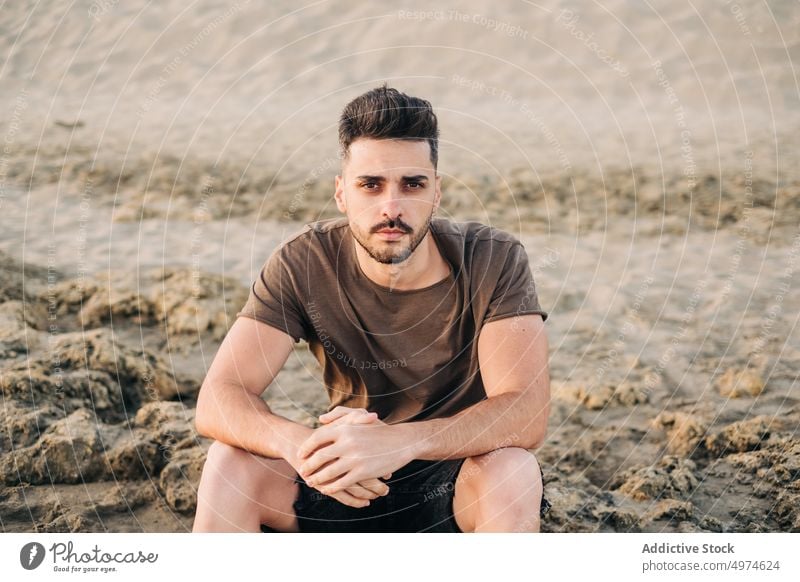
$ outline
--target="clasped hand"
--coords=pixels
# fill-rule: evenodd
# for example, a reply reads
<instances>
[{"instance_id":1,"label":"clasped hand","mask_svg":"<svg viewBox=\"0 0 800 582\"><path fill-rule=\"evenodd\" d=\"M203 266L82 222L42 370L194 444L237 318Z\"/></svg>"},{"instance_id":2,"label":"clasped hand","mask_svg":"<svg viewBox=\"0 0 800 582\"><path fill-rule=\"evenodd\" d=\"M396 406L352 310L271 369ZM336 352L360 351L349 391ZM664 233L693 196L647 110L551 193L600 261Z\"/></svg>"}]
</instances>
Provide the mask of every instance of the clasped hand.
<instances>
[{"instance_id":1,"label":"clasped hand","mask_svg":"<svg viewBox=\"0 0 800 582\"><path fill-rule=\"evenodd\" d=\"M393 472L414 459L408 443L392 425L388 425L377 419L376 413L340 406L319 417L323 425L313 431L297 451L299 465L298 472L308 485L349 505L360 507L369 503L348 503L341 498L341 493L351 491L355 487L376 481L379 476L387 480ZM388 493L388 485L378 481L382 487L381 495Z\"/></svg>"}]
</instances>

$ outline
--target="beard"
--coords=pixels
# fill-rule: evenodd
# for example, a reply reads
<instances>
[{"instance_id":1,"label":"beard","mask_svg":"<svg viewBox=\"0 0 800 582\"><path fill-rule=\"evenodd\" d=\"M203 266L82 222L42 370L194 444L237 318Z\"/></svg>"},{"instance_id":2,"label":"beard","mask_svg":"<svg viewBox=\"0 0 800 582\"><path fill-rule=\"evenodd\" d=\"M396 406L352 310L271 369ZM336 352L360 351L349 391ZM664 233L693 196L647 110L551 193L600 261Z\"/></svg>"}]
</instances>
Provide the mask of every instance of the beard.
<instances>
[{"instance_id":1,"label":"beard","mask_svg":"<svg viewBox=\"0 0 800 582\"><path fill-rule=\"evenodd\" d=\"M374 260L383 264L398 264L404 262L415 250L428 232L433 214L433 210L424 223L416 232L408 225L401 220L388 221L374 226L367 235L351 222L350 229L353 236L358 243L368 254ZM410 234L410 241L405 245L399 242L380 242L376 244L371 244L369 239L371 234L386 228L403 230L406 234Z\"/></svg>"}]
</instances>

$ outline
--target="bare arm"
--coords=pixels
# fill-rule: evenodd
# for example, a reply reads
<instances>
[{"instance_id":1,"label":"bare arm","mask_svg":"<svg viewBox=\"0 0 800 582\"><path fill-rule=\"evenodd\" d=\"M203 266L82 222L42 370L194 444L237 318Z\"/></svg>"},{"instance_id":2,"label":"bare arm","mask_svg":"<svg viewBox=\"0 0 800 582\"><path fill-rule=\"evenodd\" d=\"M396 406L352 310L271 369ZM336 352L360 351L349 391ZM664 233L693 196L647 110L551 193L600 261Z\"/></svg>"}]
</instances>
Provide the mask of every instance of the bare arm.
<instances>
[{"instance_id":1,"label":"bare arm","mask_svg":"<svg viewBox=\"0 0 800 582\"><path fill-rule=\"evenodd\" d=\"M222 343L203 383L198 398L195 423L198 432L202 435L266 457L288 459L296 452L297 446L311 433L311 429L273 413L261 397L285 363L293 348L293 339L282 331L250 318L241 317L236 320Z\"/></svg>"},{"instance_id":2,"label":"bare arm","mask_svg":"<svg viewBox=\"0 0 800 582\"><path fill-rule=\"evenodd\" d=\"M299 447L315 430L272 413L260 396L279 373L293 349L293 340L287 333L255 320L243 317L236 320L223 341L204 381L199 394L195 422L198 433L265 457L285 459L296 471L300 463L297 453ZM354 507L364 507L372 499L388 493L389 487L376 478L362 480L333 495L341 502ZM369 423L376 419L373 415L344 415L341 411L327 417L326 422L349 423Z\"/></svg>"},{"instance_id":3,"label":"bare arm","mask_svg":"<svg viewBox=\"0 0 800 582\"><path fill-rule=\"evenodd\" d=\"M485 324L481 331L478 342L479 363L487 399L475 404L451 417L394 425L407 432L407 436L415 445L414 458L431 460L461 458L485 453L500 447L513 446L531 449L541 446L545 436L549 412L550 390L548 359L548 345L543 319L537 314L504 318Z\"/></svg>"}]
</instances>

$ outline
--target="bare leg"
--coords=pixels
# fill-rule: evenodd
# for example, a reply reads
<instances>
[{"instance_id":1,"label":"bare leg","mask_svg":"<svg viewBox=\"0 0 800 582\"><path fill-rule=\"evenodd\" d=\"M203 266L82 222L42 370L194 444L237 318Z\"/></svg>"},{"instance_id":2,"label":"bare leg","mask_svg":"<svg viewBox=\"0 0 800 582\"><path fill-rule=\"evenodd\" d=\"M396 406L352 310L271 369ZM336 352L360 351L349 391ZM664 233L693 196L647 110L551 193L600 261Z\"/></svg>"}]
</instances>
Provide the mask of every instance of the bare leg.
<instances>
[{"instance_id":1,"label":"bare leg","mask_svg":"<svg viewBox=\"0 0 800 582\"><path fill-rule=\"evenodd\" d=\"M454 515L461 530L467 532L538 532L540 528L539 514L543 488L538 462L532 452L517 447L507 447L465 459L456 481L453 505Z\"/></svg>"},{"instance_id":2,"label":"bare leg","mask_svg":"<svg viewBox=\"0 0 800 582\"><path fill-rule=\"evenodd\" d=\"M192 532L260 532L260 525L265 524L278 531L297 532L299 526L292 506L299 492L299 487L294 481L296 473L289 463L280 459L269 459L223 443L216 440L210 447L199 485L197 508Z\"/></svg>"}]
</instances>

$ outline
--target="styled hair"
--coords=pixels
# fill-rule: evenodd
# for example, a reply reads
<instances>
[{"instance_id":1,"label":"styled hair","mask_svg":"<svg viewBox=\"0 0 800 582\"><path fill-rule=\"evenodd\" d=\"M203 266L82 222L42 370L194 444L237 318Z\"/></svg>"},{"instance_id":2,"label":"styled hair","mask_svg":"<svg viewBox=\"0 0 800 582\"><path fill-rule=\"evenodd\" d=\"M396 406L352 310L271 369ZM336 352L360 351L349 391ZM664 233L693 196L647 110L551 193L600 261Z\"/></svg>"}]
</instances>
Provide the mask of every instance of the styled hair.
<instances>
[{"instance_id":1,"label":"styled hair","mask_svg":"<svg viewBox=\"0 0 800 582\"><path fill-rule=\"evenodd\" d=\"M438 139L439 135L437 118L429 101L402 93L384 84L357 97L347 104L343 110L339 122L339 137L340 155L343 160L347 159L351 143L361 137L377 139L392 139L427 140L430 147L430 159L435 171L438 163Z\"/></svg>"}]
</instances>

